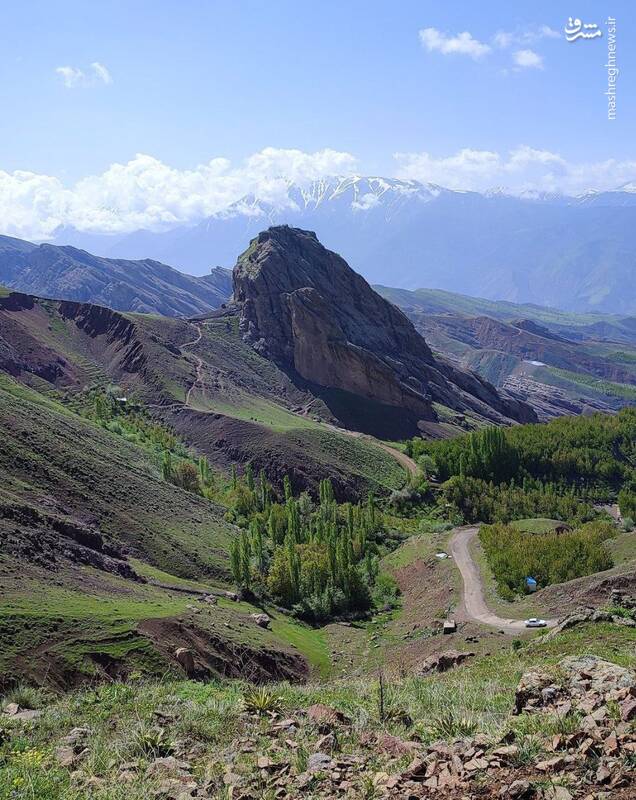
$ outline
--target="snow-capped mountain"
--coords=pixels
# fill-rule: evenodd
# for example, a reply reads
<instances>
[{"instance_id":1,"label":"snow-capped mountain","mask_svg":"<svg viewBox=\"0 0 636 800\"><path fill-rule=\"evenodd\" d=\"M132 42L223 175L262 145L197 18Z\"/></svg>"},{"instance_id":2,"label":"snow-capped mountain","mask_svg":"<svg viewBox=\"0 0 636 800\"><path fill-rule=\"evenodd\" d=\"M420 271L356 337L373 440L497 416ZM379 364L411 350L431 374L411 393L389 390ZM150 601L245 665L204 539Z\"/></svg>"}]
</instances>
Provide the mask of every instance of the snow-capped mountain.
<instances>
[{"instance_id":1,"label":"snow-capped mountain","mask_svg":"<svg viewBox=\"0 0 636 800\"><path fill-rule=\"evenodd\" d=\"M120 237L87 236L86 249L113 258L153 258L188 272L203 274L216 265L231 266L257 232L271 225L286 224L315 231L325 246L338 252L371 282L406 288L440 288L487 298L552 305L566 309L636 313L636 183L626 184L613 191L589 192L574 198L551 192L527 192L514 196L501 189L483 193L447 189L436 185L378 177L350 176L319 180L307 185L287 184L284 192L269 198L247 196L195 225L178 227L165 232L138 231ZM66 229L55 238L55 244L71 243L81 248L83 234Z\"/></svg>"}]
</instances>

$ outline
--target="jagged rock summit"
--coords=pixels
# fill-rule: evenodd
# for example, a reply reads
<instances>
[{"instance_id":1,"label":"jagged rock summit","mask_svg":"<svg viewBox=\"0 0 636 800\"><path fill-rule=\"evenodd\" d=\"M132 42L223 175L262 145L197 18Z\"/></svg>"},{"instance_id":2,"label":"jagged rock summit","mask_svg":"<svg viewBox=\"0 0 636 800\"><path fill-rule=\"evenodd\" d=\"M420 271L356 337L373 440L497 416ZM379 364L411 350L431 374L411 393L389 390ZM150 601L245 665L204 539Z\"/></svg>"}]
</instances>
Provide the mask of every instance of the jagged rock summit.
<instances>
[{"instance_id":1,"label":"jagged rock summit","mask_svg":"<svg viewBox=\"0 0 636 800\"><path fill-rule=\"evenodd\" d=\"M277 226L261 232L239 258L233 273L234 298L240 309L240 329L244 337L258 352L311 384L349 393L386 406L404 409L423 423L440 421L433 403L438 403L462 414L466 413L495 422L535 420L534 412L522 402L499 394L492 385L470 372L460 370L434 356L424 339L400 310L382 297L338 255L322 246L315 233L285 226Z\"/></svg>"}]
</instances>

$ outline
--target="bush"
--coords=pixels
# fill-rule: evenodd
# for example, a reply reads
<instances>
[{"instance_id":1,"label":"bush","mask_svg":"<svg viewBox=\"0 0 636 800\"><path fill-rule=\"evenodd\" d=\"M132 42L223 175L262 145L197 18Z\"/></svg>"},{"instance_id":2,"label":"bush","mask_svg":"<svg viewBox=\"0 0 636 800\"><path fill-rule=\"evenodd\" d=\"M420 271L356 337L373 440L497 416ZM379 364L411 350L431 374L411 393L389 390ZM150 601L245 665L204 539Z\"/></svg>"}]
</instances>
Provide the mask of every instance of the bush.
<instances>
[{"instance_id":1,"label":"bush","mask_svg":"<svg viewBox=\"0 0 636 800\"><path fill-rule=\"evenodd\" d=\"M166 757L173 754L174 750L174 745L169 739L165 729L157 726L150 727L145 724L141 725L133 732L132 745L133 752L138 755L155 758Z\"/></svg>"},{"instance_id":2,"label":"bush","mask_svg":"<svg viewBox=\"0 0 636 800\"><path fill-rule=\"evenodd\" d=\"M375 607L380 609L387 607L395 608L399 603L400 590L396 581L392 576L386 573L380 573L376 579L372 594L373 603Z\"/></svg>"}]
</instances>

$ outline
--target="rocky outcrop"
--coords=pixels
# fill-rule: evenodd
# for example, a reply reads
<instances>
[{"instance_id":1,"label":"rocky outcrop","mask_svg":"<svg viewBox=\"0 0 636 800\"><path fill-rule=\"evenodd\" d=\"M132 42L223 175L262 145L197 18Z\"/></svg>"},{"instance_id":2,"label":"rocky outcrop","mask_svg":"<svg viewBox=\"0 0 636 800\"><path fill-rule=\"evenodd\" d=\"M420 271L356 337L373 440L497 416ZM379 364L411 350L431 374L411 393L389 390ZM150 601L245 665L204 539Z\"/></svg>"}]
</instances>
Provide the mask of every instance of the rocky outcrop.
<instances>
[{"instance_id":1,"label":"rocky outcrop","mask_svg":"<svg viewBox=\"0 0 636 800\"><path fill-rule=\"evenodd\" d=\"M400 310L378 294L336 254L323 247L312 232L281 226L262 232L239 259L233 273L234 296L240 311L240 328L244 339L263 355L311 384L344 391L385 405L409 410L421 420L435 421L437 416L432 403L439 402L459 412L469 411L491 421L534 420L533 412L523 403L503 397L485 380L435 358L424 339Z\"/></svg>"},{"instance_id":2,"label":"rocky outcrop","mask_svg":"<svg viewBox=\"0 0 636 800\"><path fill-rule=\"evenodd\" d=\"M592 655L566 657L559 662L558 673L544 669L537 669L524 673L517 688L515 696L515 713L530 712L545 710L560 712L563 716L573 710L588 714L608 702L617 702L619 706L631 707L630 699L636 695L636 674L633 670L625 668Z\"/></svg>"},{"instance_id":3,"label":"rocky outcrop","mask_svg":"<svg viewBox=\"0 0 636 800\"><path fill-rule=\"evenodd\" d=\"M9 555L44 568L50 572L60 572L70 564L83 565L139 582L145 581L130 565L121 550L98 529L70 517L47 513L29 504L4 502L0 506L0 555Z\"/></svg>"},{"instance_id":4,"label":"rocky outcrop","mask_svg":"<svg viewBox=\"0 0 636 800\"><path fill-rule=\"evenodd\" d=\"M419 677L437 672L445 672L461 664L466 660L474 656L474 652L461 652L454 650L450 650L430 656L426 659L417 667L416 673Z\"/></svg>"},{"instance_id":5,"label":"rocky outcrop","mask_svg":"<svg viewBox=\"0 0 636 800\"><path fill-rule=\"evenodd\" d=\"M91 338L105 337L106 347L110 346L114 348L113 353L116 357L113 362L122 370L129 373L141 372L147 363L147 355L136 324L123 314L117 311L90 303L78 303L70 301L62 301L59 305L60 315L65 319L72 319L76 326Z\"/></svg>"}]
</instances>

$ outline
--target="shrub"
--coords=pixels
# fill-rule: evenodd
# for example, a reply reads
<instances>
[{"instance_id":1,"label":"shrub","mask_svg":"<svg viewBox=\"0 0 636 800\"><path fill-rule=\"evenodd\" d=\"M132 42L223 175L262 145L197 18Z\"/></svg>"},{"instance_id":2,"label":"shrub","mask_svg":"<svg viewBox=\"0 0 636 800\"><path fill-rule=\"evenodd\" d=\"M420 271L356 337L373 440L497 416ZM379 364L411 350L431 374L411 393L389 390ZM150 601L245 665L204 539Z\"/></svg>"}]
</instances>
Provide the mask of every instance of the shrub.
<instances>
[{"instance_id":1,"label":"shrub","mask_svg":"<svg viewBox=\"0 0 636 800\"><path fill-rule=\"evenodd\" d=\"M266 687L251 687L244 693L243 700L244 708L249 712L261 715L269 713L276 713L280 711L282 707L282 698L274 692Z\"/></svg>"},{"instance_id":2,"label":"shrub","mask_svg":"<svg viewBox=\"0 0 636 800\"><path fill-rule=\"evenodd\" d=\"M457 716L453 710L449 709L434 718L431 727L431 732L434 737L445 739L452 739L468 737L474 734L478 726L477 722L469 717Z\"/></svg>"},{"instance_id":3,"label":"shrub","mask_svg":"<svg viewBox=\"0 0 636 800\"><path fill-rule=\"evenodd\" d=\"M24 684L18 684L7 692L3 697L2 706L14 703L23 709L32 710L39 709L45 705L48 699L46 694L42 689Z\"/></svg>"},{"instance_id":4,"label":"shrub","mask_svg":"<svg viewBox=\"0 0 636 800\"><path fill-rule=\"evenodd\" d=\"M170 756L174 751L174 745L169 739L165 729L157 726L150 727L142 725L134 731L132 742L133 749L136 754L154 758Z\"/></svg>"}]
</instances>

